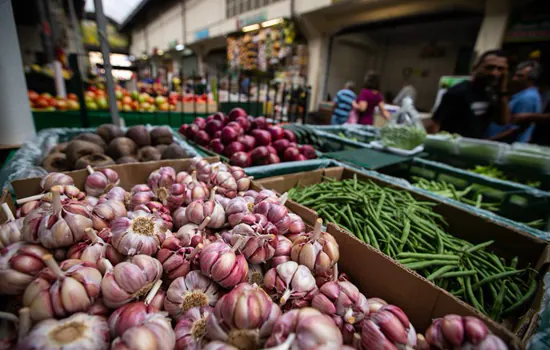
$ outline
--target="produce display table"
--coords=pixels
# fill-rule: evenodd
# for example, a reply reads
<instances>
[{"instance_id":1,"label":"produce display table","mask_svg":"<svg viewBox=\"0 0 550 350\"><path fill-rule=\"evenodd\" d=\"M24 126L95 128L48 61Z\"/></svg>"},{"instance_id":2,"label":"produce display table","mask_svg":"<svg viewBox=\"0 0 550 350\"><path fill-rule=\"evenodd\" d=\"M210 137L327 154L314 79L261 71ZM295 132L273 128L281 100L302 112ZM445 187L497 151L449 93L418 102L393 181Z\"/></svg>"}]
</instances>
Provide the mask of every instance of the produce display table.
<instances>
[{"instance_id":1,"label":"produce display table","mask_svg":"<svg viewBox=\"0 0 550 350\"><path fill-rule=\"evenodd\" d=\"M326 157L367 169L374 170L402 163L409 161L413 157L405 157L367 148L358 149L326 153L322 154Z\"/></svg>"}]
</instances>

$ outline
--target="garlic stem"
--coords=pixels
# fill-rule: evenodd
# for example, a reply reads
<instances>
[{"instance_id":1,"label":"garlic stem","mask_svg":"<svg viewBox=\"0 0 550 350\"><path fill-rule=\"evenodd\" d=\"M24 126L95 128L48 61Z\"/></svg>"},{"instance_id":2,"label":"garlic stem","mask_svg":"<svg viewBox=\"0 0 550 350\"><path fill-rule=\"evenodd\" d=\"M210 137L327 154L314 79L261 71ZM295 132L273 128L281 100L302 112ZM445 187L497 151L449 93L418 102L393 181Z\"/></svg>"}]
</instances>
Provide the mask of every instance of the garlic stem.
<instances>
[{"instance_id":1,"label":"garlic stem","mask_svg":"<svg viewBox=\"0 0 550 350\"><path fill-rule=\"evenodd\" d=\"M311 240L314 241L318 240L321 235L322 223L323 222L321 218L318 218L315 224L315 226L313 232L311 236Z\"/></svg>"},{"instance_id":2,"label":"garlic stem","mask_svg":"<svg viewBox=\"0 0 550 350\"><path fill-rule=\"evenodd\" d=\"M14 221L15 219L12 212L7 203L2 203L2 208L5 214L8 219L7 222Z\"/></svg>"},{"instance_id":3,"label":"garlic stem","mask_svg":"<svg viewBox=\"0 0 550 350\"><path fill-rule=\"evenodd\" d=\"M193 171L191 175L193 182L197 181L197 172L195 171Z\"/></svg>"},{"instance_id":4,"label":"garlic stem","mask_svg":"<svg viewBox=\"0 0 550 350\"><path fill-rule=\"evenodd\" d=\"M238 250L242 246L244 239L242 236L239 236L237 240L234 245L233 244L232 251L236 252L234 251Z\"/></svg>"},{"instance_id":5,"label":"garlic stem","mask_svg":"<svg viewBox=\"0 0 550 350\"><path fill-rule=\"evenodd\" d=\"M35 200L39 200L43 198L46 194L42 194L31 196L16 200L16 204L21 205Z\"/></svg>"},{"instance_id":6,"label":"garlic stem","mask_svg":"<svg viewBox=\"0 0 550 350\"><path fill-rule=\"evenodd\" d=\"M338 269L338 263L335 263L334 267L333 268L333 279L331 280L336 281L338 280L338 274L339 276Z\"/></svg>"},{"instance_id":7,"label":"garlic stem","mask_svg":"<svg viewBox=\"0 0 550 350\"><path fill-rule=\"evenodd\" d=\"M153 286L152 288L147 295L144 301L145 306L146 305L149 305L154 298L160 288L162 284L162 280L158 280Z\"/></svg>"},{"instance_id":8,"label":"garlic stem","mask_svg":"<svg viewBox=\"0 0 550 350\"><path fill-rule=\"evenodd\" d=\"M91 227L89 227L85 229L85 232L88 237L91 241L93 244L97 243L100 239L99 237Z\"/></svg>"},{"instance_id":9,"label":"garlic stem","mask_svg":"<svg viewBox=\"0 0 550 350\"><path fill-rule=\"evenodd\" d=\"M15 315L11 313L7 312L4 312L0 311L0 319L2 319L7 320L16 324L20 323L19 322L19 318Z\"/></svg>"},{"instance_id":10,"label":"garlic stem","mask_svg":"<svg viewBox=\"0 0 550 350\"><path fill-rule=\"evenodd\" d=\"M281 194L280 201L280 205L281 205L285 206L284 205L288 199L288 194L286 191L282 196Z\"/></svg>"},{"instance_id":11,"label":"garlic stem","mask_svg":"<svg viewBox=\"0 0 550 350\"><path fill-rule=\"evenodd\" d=\"M94 172L93 168L92 168L89 164L86 168L89 173L89 174L93 174Z\"/></svg>"},{"instance_id":12,"label":"garlic stem","mask_svg":"<svg viewBox=\"0 0 550 350\"><path fill-rule=\"evenodd\" d=\"M186 258L190 261L194 258L194 256L202 251L203 247L203 245L202 244L198 244L189 254Z\"/></svg>"},{"instance_id":13,"label":"garlic stem","mask_svg":"<svg viewBox=\"0 0 550 350\"><path fill-rule=\"evenodd\" d=\"M65 277L65 274L61 269L51 254L46 254L46 255L41 258L44 262L60 280Z\"/></svg>"},{"instance_id":14,"label":"garlic stem","mask_svg":"<svg viewBox=\"0 0 550 350\"><path fill-rule=\"evenodd\" d=\"M52 196L53 210L55 214L60 215L62 207L61 203L61 199L60 194L56 186L54 186L51 191L52 192Z\"/></svg>"},{"instance_id":15,"label":"garlic stem","mask_svg":"<svg viewBox=\"0 0 550 350\"><path fill-rule=\"evenodd\" d=\"M211 220L211 217L209 216L207 216L203 221L198 228L199 231L203 231L208 224Z\"/></svg>"},{"instance_id":16,"label":"garlic stem","mask_svg":"<svg viewBox=\"0 0 550 350\"><path fill-rule=\"evenodd\" d=\"M211 191L209 200L212 201L216 200L215 199L215 194L218 188L216 185L215 187L213 187Z\"/></svg>"},{"instance_id":17,"label":"garlic stem","mask_svg":"<svg viewBox=\"0 0 550 350\"><path fill-rule=\"evenodd\" d=\"M284 305L286 303L292 292L290 289L286 289L282 296L281 295L280 301L280 305Z\"/></svg>"},{"instance_id":18,"label":"garlic stem","mask_svg":"<svg viewBox=\"0 0 550 350\"><path fill-rule=\"evenodd\" d=\"M344 318L345 321L350 324L354 324L355 322L355 317L353 316L353 312L352 308L348 308L345 313Z\"/></svg>"},{"instance_id":19,"label":"garlic stem","mask_svg":"<svg viewBox=\"0 0 550 350\"><path fill-rule=\"evenodd\" d=\"M30 310L30 309L26 307L19 310L19 321L18 336L18 340L19 342L23 340L27 335L29 332L31 327Z\"/></svg>"}]
</instances>

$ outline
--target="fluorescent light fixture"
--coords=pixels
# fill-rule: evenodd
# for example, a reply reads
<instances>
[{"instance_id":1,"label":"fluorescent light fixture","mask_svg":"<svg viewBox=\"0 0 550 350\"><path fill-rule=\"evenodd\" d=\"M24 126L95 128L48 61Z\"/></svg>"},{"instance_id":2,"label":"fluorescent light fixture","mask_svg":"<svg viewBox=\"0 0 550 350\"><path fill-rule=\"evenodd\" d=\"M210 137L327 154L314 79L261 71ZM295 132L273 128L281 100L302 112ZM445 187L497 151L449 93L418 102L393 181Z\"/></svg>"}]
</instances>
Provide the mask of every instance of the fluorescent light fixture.
<instances>
[{"instance_id":1,"label":"fluorescent light fixture","mask_svg":"<svg viewBox=\"0 0 550 350\"><path fill-rule=\"evenodd\" d=\"M283 22L285 20L282 18L277 18L275 19L274 19L262 22L261 25L264 29L265 28L272 26L277 25Z\"/></svg>"},{"instance_id":2,"label":"fluorescent light fixture","mask_svg":"<svg viewBox=\"0 0 550 350\"><path fill-rule=\"evenodd\" d=\"M164 55L164 51L163 50L159 50L158 49L157 54L160 56Z\"/></svg>"},{"instance_id":3,"label":"fluorescent light fixture","mask_svg":"<svg viewBox=\"0 0 550 350\"><path fill-rule=\"evenodd\" d=\"M179 44L175 46L175 48L177 51L181 51L184 50L185 46L186 45L180 44Z\"/></svg>"},{"instance_id":4,"label":"fluorescent light fixture","mask_svg":"<svg viewBox=\"0 0 550 350\"><path fill-rule=\"evenodd\" d=\"M253 24L243 27L242 30L243 32L247 32L254 31L260 29L260 24Z\"/></svg>"}]
</instances>

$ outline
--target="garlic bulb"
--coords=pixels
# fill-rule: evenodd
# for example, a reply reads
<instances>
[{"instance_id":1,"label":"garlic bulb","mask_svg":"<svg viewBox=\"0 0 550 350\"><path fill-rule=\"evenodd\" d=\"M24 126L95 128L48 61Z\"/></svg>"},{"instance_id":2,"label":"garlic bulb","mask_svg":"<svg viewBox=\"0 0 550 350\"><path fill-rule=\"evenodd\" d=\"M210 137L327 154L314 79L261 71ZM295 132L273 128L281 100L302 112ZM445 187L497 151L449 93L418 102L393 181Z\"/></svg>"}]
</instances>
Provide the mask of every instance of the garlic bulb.
<instances>
[{"instance_id":1,"label":"garlic bulb","mask_svg":"<svg viewBox=\"0 0 550 350\"><path fill-rule=\"evenodd\" d=\"M202 223L198 225L191 223L187 224L183 226L177 231L175 235L179 240L182 246L187 247L196 247L198 244L203 242L206 235L206 227L211 220L209 216L207 216Z\"/></svg>"},{"instance_id":2,"label":"garlic bulb","mask_svg":"<svg viewBox=\"0 0 550 350\"><path fill-rule=\"evenodd\" d=\"M188 173L184 171L183 171L176 173L176 182L186 186L192 181L193 181L193 176Z\"/></svg>"},{"instance_id":3,"label":"garlic bulb","mask_svg":"<svg viewBox=\"0 0 550 350\"><path fill-rule=\"evenodd\" d=\"M191 171L196 171L197 173L197 178L201 181L205 183L209 183L212 172L212 166L204 159L200 157L196 157L192 159L192 162L189 169Z\"/></svg>"},{"instance_id":4,"label":"garlic bulb","mask_svg":"<svg viewBox=\"0 0 550 350\"><path fill-rule=\"evenodd\" d=\"M325 232L321 232L322 220L318 218L314 230L311 232L305 233L294 240L290 258L300 264L305 265L315 274L322 274L330 270L339 260L339 251L337 242L333 236Z\"/></svg>"},{"instance_id":5,"label":"garlic bulb","mask_svg":"<svg viewBox=\"0 0 550 350\"><path fill-rule=\"evenodd\" d=\"M213 185L218 187L218 192L222 195L228 198L232 198L236 197L238 189L237 183L234 177L229 172L220 170L213 174L211 178L211 182Z\"/></svg>"},{"instance_id":6,"label":"garlic bulb","mask_svg":"<svg viewBox=\"0 0 550 350\"><path fill-rule=\"evenodd\" d=\"M298 308L309 306L313 297L318 291L315 280L309 269L303 265L299 265L293 261L289 261L279 265L275 268L270 269L265 275L263 283L266 292L270 294L272 298L278 300L280 305L285 307L285 309Z\"/></svg>"},{"instance_id":7,"label":"garlic bulb","mask_svg":"<svg viewBox=\"0 0 550 350\"><path fill-rule=\"evenodd\" d=\"M101 230L110 227L111 222L115 219L121 217L127 216L126 208L122 202L114 200L107 200L98 204L93 208L91 218L93 224L93 228L97 230Z\"/></svg>"},{"instance_id":8,"label":"garlic bulb","mask_svg":"<svg viewBox=\"0 0 550 350\"><path fill-rule=\"evenodd\" d=\"M369 314L361 324L361 344L365 349L376 348L400 348L412 350L416 348L417 337L414 328L403 311L399 308L393 305L385 305L376 312Z\"/></svg>"},{"instance_id":9,"label":"garlic bulb","mask_svg":"<svg viewBox=\"0 0 550 350\"><path fill-rule=\"evenodd\" d=\"M155 254L165 238L167 229L165 223L159 216L152 214L148 214L142 211L130 212L128 217L121 217L116 219L111 223L111 227L113 235L112 242L113 246L121 253L125 255L133 255L140 254L151 255Z\"/></svg>"},{"instance_id":10,"label":"garlic bulb","mask_svg":"<svg viewBox=\"0 0 550 350\"><path fill-rule=\"evenodd\" d=\"M140 184L142 185L135 185L130 191L128 209L133 210L137 206L141 204L147 204L155 199L155 195L151 189L146 185Z\"/></svg>"},{"instance_id":11,"label":"garlic bulb","mask_svg":"<svg viewBox=\"0 0 550 350\"><path fill-rule=\"evenodd\" d=\"M117 251L114 247L107 243L95 233L92 228L87 228L86 232L88 239L87 241L77 243L69 248L67 252L67 258L72 259L78 259L90 262L97 266L100 260L104 258L108 259L113 265L115 265L123 261L125 257Z\"/></svg>"},{"instance_id":12,"label":"garlic bulb","mask_svg":"<svg viewBox=\"0 0 550 350\"><path fill-rule=\"evenodd\" d=\"M15 219L12 212L7 203L2 203L1 205L4 212L8 220L6 223L0 225L0 249L8 246L13 243L21 241L23 239L21 231L23 224L23 218Z\"/></svg>"},{"instance_id":13,"label":"garlic bulb","mask_svg":"<svg viewBox=\"0 0 550 350\"><path fill-rule=\"evenodd\" d=\"M22 350L36 350L41 349L58 350L67 349L90 350L99 350L108 349L110 340L109 329L106 319L100 316L94 316L83 313L77 313L69 317L61 320L51 319L45 320L36 325L18 346L17 349Z\"/></svg>"},{"instance_id":14,"label":"garlic bulb","mask_svg":"<svg viewBox=\"0 0 550 350\"><path fill-rule=\"evenodd\" d=\"M122 188L123 187L116 186L110 189L105 195L101 196L101 199L108 200L115 200L120 202L125 203L127 202L130 196L131 195Z\"/></svg>"},{"instance_id":15,"label":"garlic bulb","mask_svg":"<svg viewBox=\"0 0 550 350\"><path fill-rule=\"evenodd\" d=\"M242 238L231 247L222 241L216 241L206 246L201 253L200 258L200 266L202 273L215 281L225 288L231 288L246 280L248 271L248 264L244 256L235 252L242 245Z\"/></svg>"},{"instance_id":16,"label":"garlic bulb","mask_svg":"<svg viewBox=\"0 0 550 350\"><path fill-rule=\"evenodd\" d=\"M108 322L111 335L115 337L122 335L127 330L132 327L139 325L146 319L148 315L159 312L160 310L157 306L151 303L159 289L163 281L159 280L155 284L146 297L145 301L139 301L126 304L116 309L109 317Z\"/></svg>"},{"instance_id":17,"label":"garlic bulb","mask_svg":"<svg viewBox=\"0 0 550 350\"><path fill-rule=\"evenodd\" d=\"M50 253L46 249L41 246L22 242L18 242L5 247L0 252L0 294L17 295L21 295L39 272L45 267L42 257Z\"/></svg>"},{"instance_id":18,"label":"garlic bulb","mask_svg":"<svg viewBox=\"0 0 550 350\"><path fill-rule=\"evenodd\" d=\"M176 346L175 350L183 350L187 349L192 350L201 350L206 342L206 323L208 318L213 311L213 308L209 306L203 306L201 307L195 307L190 309L183 315L175 326Z\"/></svg>"},{"instance_id":19,"label":"garlic bulb","mask_svg":"<svg viewBox=\"0 0 550 350\"><path fill-rule=\"evenodd\" d=\"M272 332L273 327L276 321L281 315L281 310L269 297L261 288L246 283L242 283L235 287L232 291L225 295L217 302L213 313L207 318L207 334L213 340L217 340L225 342L235 346L241 349L253 349L260 348Z\"/></svg>"},{"instance_id":20,"label":"garlic bulb","mask_svg":"<svg viewBox=\"0 0 550 350\"><path fill-rule=\"evenodd\" d=\"M175 210L172 214L173 224L174 229L178 230L180 228L189 222L186 215L186 207L180 207Z\"/></svg>"},{"instance_id":21,"label":"garlic bulb","mask_svg":"<svg viewBox=\"0 0 550 350\"><path fill-rule=\"evenodd\" d=\"M277 319L273 327L272 333L266 343L266 347L273 347L285 343L292 334L296 334L288 348L291 349L316 349L320 348L327 349L340 349L343 345L342 336L339 329L329 317L312 308L303 308L299 309L294 309L289 311Z\"/></svg>"},{"instance_id":22,"label":"garlic bulb","mask_svg":"<svg viewBox=\"0 0 550 350\"><path fill-rule=\"evenodd\" d=\"M111 350L125 350L129 349L136 350L148 350L152 349L161 350L173 350L175 346L175 335L169 319L162 312L149 315L139 324L126 330L122 335L114 340L111 345Z\"/></svg>"},{"instance_id":23,"label":"garlic bulb","mask_svg":"<svg viewBox=\"0 0 550 350\"><path fill-rule=\"evenodd\" d=\"M57 173L53 172L55 173L49 173L43 177L40 183L41 188L45 191L50 191L52 187L56 186L57 185L74 185L74 180L69 176L65 174L61 173Z\"/></svg>"},{"instance_id":24,"label":"garlic bulb","mask_svg":"<svg viewBox=\"0 0 550 350\"><path fill-rule=\"evenodd\" d=\"M51 206L52 205L48 204L37 208L29 213L25 216L23 221L23 225L20 231L24 241L34 243L39 243L38 231L43 218L51 210Z\"/></svg>"},{"instance_id":25,"label":"garlic bulb","mask_svg":"<svg viewBox=\"0 0 550 350\"><path fill-rule=\"evenodd\" d=\"M21 207L19 207L16 212L16 217L18 218L22 218L26 216L32 211L40 206L40 201L36 200L35 200L24 203Z\"/></svg>"},{"instance_id":26,"label":"garlic bulb","mask_svg":"<svg viewBox=\"0 0 550 350\"><path fill-rule=\"evenodd\" d=\"M173 220L169 209L161 203L156 201L152 201L145 204L141 204L133 208L135 212L141 211L150 214L154 213L158 216L163 220L165 224L167 229L171 230L173 227Z\"/></svg>"},{"instance_id":27,"label":"garlic bulb","mask_svg":"<svg viewBox=\"0 0 550 350\"><path fill-rule=\"evenodd\" d=\"M192 173L191 180L186 184L185 197L185 204L188 205L192 202L196 200L204 200L208 198L210 193L206 184L202 182L197 180L197 174L195 171Z\"/></svg>"},{"instance_id":28,"label":"garlic bulb","mask_svg":"<svg viewBox=\"0 0 550 350\"><path fill-rule=\"evenodd\" d=\"M258 204L264 201L266 201L274 203L279 204L279 196L273 191L265 189L264 189L255 194L251 191L247 191L244 195L250 195L255 198L255 204Z\"/></svg>"},{"instance_id":29,"label":"garlic bulb","mask_svg":"<svg viewBox=\"0 0 550 350\"><path fill-rule=\"evenodd\" d=\"M180 277L174 280L170 285L167 292L164 304L165 310L176 320L181 319L187 311L195 307L210 306L214 306L223 293L219 286L213 281L196 270L190 272L184 277Z\"/></svg>"},{"instance_id":30,"label":"garlic bulb","mask_svg":"<svg viewBox=\"0 0 550 350\"><path fill-rule=\"evenodd\" d=\"M154 194L159 198L166 197L166 193L171 186L176 182L176 174L175 170L171 167L161 167L153 172L152 171L148 178L147 184L151 189ZM179 184L180 186L185 187L183 185Z\"/></svg>"},{"instance_id":31,"label":"garlic bulb","mask_svg":"<svg viewBox=\"0 0 550 350\"><path fill-rule=\"evenodd\" d=\"M43 259L45 263L49 268L43 270L38 274L37 278L28 285L23 295L23 304L30 308L30 316L33 321L39 321L50 318L54 318L65 317L78 312L85 312L91 306L99 296L102 279L101 273L96 269L92 263L74 259L64 261L58 266L52 255L46 255Z\"/></svg>"},{"instance_id":32,"label":"garlic bulb","mask_svg":"<svg viewBox=\"0 0 550 350\"><path fill-rule=\"evenodd\" d=\"M263 234L264 228L267 232L270 228L265 228L258 224L248 225L243 223L238 225L232 230L231 243L233 245L237 244L237 241L242 240L242 242L239 248L241 252L250 264L259 264L264 263L269 260L274 256L276 247L277 247L278 235L274 234Z\"/></svg>"},{"instance_id":33,"label":"garlic bulb","mask_svg":"<svg viewBox=\"0 0 550 350\"><path fill-rule=\"evenodd\" d=\"M163 270L161 264L158 260L146 255L136 255L131 257L126 261L120 263L113 267L108 260L102 259L100 264L105 264L106 271L103 279L101 282L101 292L106 306L113 308L117 308L148 293L155 284L161 278Z\"/></svg>"},{"instance_id":34,"label":"garlic bulb","mask_svg":"<svg viewBox=\"0 0 550 350\"><path fill-rule=\"evenodd\" d=\"M290 219L287 208L283 205L285 200L286 199L282 199L282 204L273 203L269 201L265 200L259 203L254 206L254 213L260 214L266 216L269 222L273 223L276 228L280 234L287 234L290 223Z\"/></svg>"},{"instance_id":35,"label":"garlic bulb","mask_svg":"<svg viewBox=\"0 0 550 350\"><path fill-rule=\"evenodd\" d=\"M92 226L91 216L86 205L69 200L62 204L58 187L52 187L52 206L51 210L47 210L40 223L38 230L38 239L43 246L47 248L56 248L67 247L75 243L83 240L85 236L85 229Z\"/></svg>"},{"instance_id":36,"label":"garlic bulb","mask_svg":"<svg viewBox=\"0 0 550 350\"><path fill-rule=\"evenodd\" d=\"M292 247L292 243L290 239L287 238L288 234L287 236L278 236L277 243L274 254L272 258L269 262L273 268L283 263L291 260L290 255Z\"/></svg>"},{"instance_id":37,"label":"garlic bulb","mask_svg":"<svg viewBox=\"0 0 550 350\"><path fill-rule=\"evenodd\" d=\"M334 318L338 317L348 324L353 325L363 320L369 312L369 305L367 299L358 289L355 285L347 281L331 281L322 285L318 292L313 298L311 306L328 315Z\"/></svg>"},{"instance_id":38,"label":"garlic bulb","mask_svg":"<svg viewBox=\"0 0 550 350\"><path fill-rule=\"evenodd\" d=\"M237 185L237 191L239 192L243 192L248 190L250 186L251 182L251 178L248 177L245 172L241 167L235 166L229 166L228 170L235 180Z\"/></svg>"},{"instance_id":39,"label":"garlic bulb","mask_svg":"<svg viewBox=\"0 0 550 350\"><path fill-rule=\"evenodd\" d=\"M218 188L214 187L211 192L209 200L205 201L201 200L196 200L189 204L185 212L187 218L189 222L199 225L209 216L212 219L208 222L207 227L216 229L222 227L225 223L225 212L222 206L214 200L216 189Z\"/></svg>"},{"instance_id":40,"label":"garlic bulb","mask_svg":"<svg viewBox=\"0 0 550 350\"><path fill-rule=\"evenodd\" d=\"M96 197L108 192L112 188L120 183L118 172L107 168L94 171L92 167L88 165L87 168L89 174L86 179L85 184L85 190L87 194Z\"/></svg>"},{"instance_id":41,"label":"garlic bulb","mask_svg":"<svg viewBox=\"0 0 550 350\"><path fill-rule=\"evenodd\" d=\"M235 197L229 201L225 208L225 212L227 216L227 221L229 225L233 227L241 223L251 224L255 222L255 218L253 212L252 214L253 205L245 200L243 197Z\"/></svg>"},{"instance_id":42,"label":"garlic bulb","mask_svg":"<svg viewBox=\"0 0 550 350\"><path fill-rule=\"evenodd\" d=\"M290 222L288 228L288 232L286 233L286 237L293 241L299 236L305 233L306 227L301 217L293 213L288 213L288 217L290 218Z\"/></svg>"},{"instance_id":43,"label":"garlic bulb","mask_svg":"<svg viewBox=\"0 0 550 350\"><path fill-rule=\"evenodd\" d=\"M466 349L496 349L503 350L507 349L506 344L498 337L492 334L484 323L479 319L475 317L454 315L446 315L446 317L434 319L432 324L425 333L425 339L419 336L419 342L423 343L418 345L426 348L439 349L461 348Z\"/></svg>"},{"instance_id":44,"label":"garlic bulb","mask_svg":"<svg viewBox=\"0 0 550 350\"><path fill-rule=\"evenodd\" d=\"M179 277L184 277L193 269L199 267L199 254L202 249L202 245L198 245L194 248L190 247L182 247L179 242L175 237L171 236L164 241L161 249L157 252L156 256L163 266L164 273L168 281L171 281Z\"/></svg>"}]
</instances>

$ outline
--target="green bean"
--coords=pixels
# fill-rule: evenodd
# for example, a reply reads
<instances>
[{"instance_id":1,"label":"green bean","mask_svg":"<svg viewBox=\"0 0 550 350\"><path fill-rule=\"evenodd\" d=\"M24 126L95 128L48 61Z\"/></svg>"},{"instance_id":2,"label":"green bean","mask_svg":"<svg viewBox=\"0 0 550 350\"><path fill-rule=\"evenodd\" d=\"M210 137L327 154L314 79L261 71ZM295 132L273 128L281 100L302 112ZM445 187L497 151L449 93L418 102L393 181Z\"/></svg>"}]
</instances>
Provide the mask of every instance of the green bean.
<instances>
[{"instance_id":1,"label":"green bean","mask_svg":"<svg viewBox=\"0 0 550 350\"><path fill-rule=\"evenodd\" d=\"M454 255L440 254L428 254L408 253L400 253L399 252L398 257L408 258L427 259L435 259L450 260L454 260L458 261L459 257Z\"/></svg>"},{"instance_id":2,"label":"green bean","mask_svg":"<svg viewBox=\"0 0 550 350\"><path fill-rule=\"evenodd\" d=\"M466 253L470 253L477 250L483 249L493 244L495 242L491 240L477 245L470 248L466 250Z\"/></svg>"},{"instance_id":3,"label":"green bean","mask_svg":"<svg viewBox=\"0 0 550 350\"><path fill-rule=\"evenodd\" d=\"M476 270L464 270L462 271L458 271L448 272L444 273L437 277L435 278L447 278L460 277L476 275L479 272Z\"/></svg>"},{"instance_id":4,"label":"green bean","mask_svg":"<svg viewBox=\"0 0 550 350\"><path fill-rule=\"evenodd\" d=\"M504 314L508 314L517 310L518 309L525 303L535 294L537 287L537 283L536 279L533 278L531 281L530 287L523 297L519 299L516 303L504 310Z\"/></svg>"},{"instance_id":5,"label":"green bean","mask_svg":"<svg viewBox=\"0 0 550 350\"><path fill-rule=\"evenodd\" d=\"M514 271L508 271L493 275L491 276L492 277L486 278L477 283L472 286L473 290L475 290L483 285L499 279L511 276L516 275L525 271L526 270L518 270Z\"/></svg>"},{"instance_id":6,"label":"green bean","mask_svg":"<svg viewBox=\"0 0 550 350\"><path fill-rule=\"evenodd\" d=\"M445 273L450 271L451 270L456 268L456 266L446 265L448 266L444 266L438 269L428 276L425 278L430 281L431 281L435 279Z\"/></svg>"},{"instance_id":7,"label":"green bean","mask_svg":"<svg viewBox=\"0 0 550 350\"><path fill-rule=\"evenodd\" d=\"M454 264L456 265L459 263L457 262L446 260L429 260L427 261L423 261L415 263L412 263L405 265L409 268L413 270L421 269L432 266L445 265L450 265Z\"/></svg>"}]
</instances>

